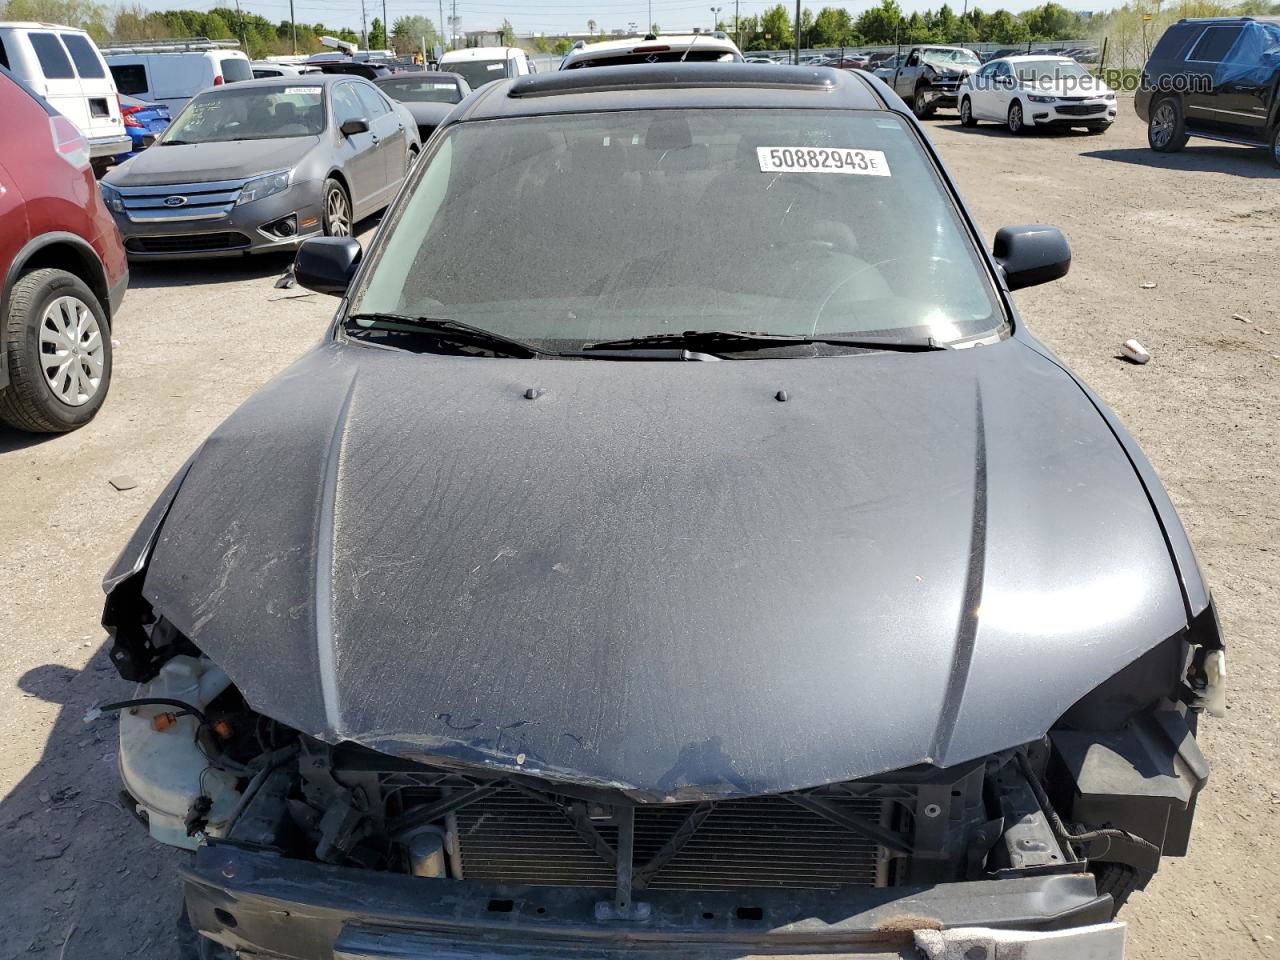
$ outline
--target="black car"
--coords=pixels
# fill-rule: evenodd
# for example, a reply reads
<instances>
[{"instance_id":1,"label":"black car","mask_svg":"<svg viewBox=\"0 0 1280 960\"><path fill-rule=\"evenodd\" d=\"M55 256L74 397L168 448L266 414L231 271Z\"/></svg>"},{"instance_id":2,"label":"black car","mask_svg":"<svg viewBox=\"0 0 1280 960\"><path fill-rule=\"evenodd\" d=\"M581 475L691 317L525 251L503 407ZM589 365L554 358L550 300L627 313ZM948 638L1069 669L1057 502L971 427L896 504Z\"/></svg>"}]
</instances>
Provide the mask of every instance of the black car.
<instances>
[{"instance_id":1,"label":"black car","mask_svg":"<svg viewBox=\"0 0 1280 960\"><path fill-rule=\"evenodd\" d=\"M1135 110L1147 124L1150 148L1163 153L1180 151L1191 137L1267 147L1278 166L1280 157L1280 17L1229 17L1181 20L1169 27L1154 49L1143 73L1142 84L1135 98Z\"/></svg>"},{"instance_id":2,"label":"black car","mask_svg":"<svg viewBox=\"0 0 1280 960\"><path fill-rule=\"evenodd\" d=\"M318 67L323 74L342 74L359 76L369 80L375 80L393 75L392 69L384 64L352 60L329 60L315 62L311 65Z\"/></svg>"},{"instance_id":3,"label":"black car","mask_svg":"<svg viewBox=\"0 0 1280 960\"><path fill-rule=\"evenodd\" d=\"M862 72L735 63L611 66L496 81L470 95L435 132L366 253L354 238L309 240L294 262L299 284L343 297L328 336L220 425L165 490L105 580L112 663L139 688L120 710L120 774L155 839L195 851L184 873L186 913L197 932L244 957L681 958L922 951L934 958L1053 954L1119 960L1125 931L1113 914L1167 855L1182 855L1207 767L1194 739L1199 711L1221 712L1225 656L1211 600L1183 528L1149 463L1106 405L1026 330L1009 292L1064 276L1071 257L1062 233L1041 225L1000 229L990 254L920 125L887 86Z\"/></svg>"},{"instance_id":4,"label":"black car","mask_svg":"<svg viewBox=\"0 0 1280 960\"><path fill-rule=\"evenodd\" d=\"M448 72L420 71L379 78L374 82L387 96L403 104L412 115L417 125L421 141L425 143L437 126L444 120L455 105L471 93L471 87L462 75Z\"/></svg>"}]
</instances>

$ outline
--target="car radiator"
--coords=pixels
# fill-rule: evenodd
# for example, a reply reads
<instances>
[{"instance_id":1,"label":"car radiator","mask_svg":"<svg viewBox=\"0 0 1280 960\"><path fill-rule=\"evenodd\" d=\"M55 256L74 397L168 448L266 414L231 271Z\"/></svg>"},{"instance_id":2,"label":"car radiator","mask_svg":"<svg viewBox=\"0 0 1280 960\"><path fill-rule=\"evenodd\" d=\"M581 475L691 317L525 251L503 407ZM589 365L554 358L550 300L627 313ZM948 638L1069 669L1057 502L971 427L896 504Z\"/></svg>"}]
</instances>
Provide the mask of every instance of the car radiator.
<instances>
[{"instance_id":1,"label":"car radiator","mask_svg":"<svg viewBox=\"0 0 1280 960\"><path fill-rule=\"evenodd\" d=\"M815 889L874 886L882 883L880 846L781 796L720 800L712 804L639 805L635 809L634 861L638 887L672 890L754 888ZM464 878L476 881L611 888L616 882L616 869L573 824L573 799L551 795L540 797L508 787L457 811L457 832ZM830 799L842 810L878 824L886 823L890 805L881 799L843 796ZM617 849L618 826L606 816L590 820L592 830L612 849ZM697 808L696 827L671 856L659 857L660 852L690 821ZM406 806L434 802L439 795L429 789L402 793L400 799ZM586 815L586 805L578 804L579 818Z\"/></svg>"}]
</instances>

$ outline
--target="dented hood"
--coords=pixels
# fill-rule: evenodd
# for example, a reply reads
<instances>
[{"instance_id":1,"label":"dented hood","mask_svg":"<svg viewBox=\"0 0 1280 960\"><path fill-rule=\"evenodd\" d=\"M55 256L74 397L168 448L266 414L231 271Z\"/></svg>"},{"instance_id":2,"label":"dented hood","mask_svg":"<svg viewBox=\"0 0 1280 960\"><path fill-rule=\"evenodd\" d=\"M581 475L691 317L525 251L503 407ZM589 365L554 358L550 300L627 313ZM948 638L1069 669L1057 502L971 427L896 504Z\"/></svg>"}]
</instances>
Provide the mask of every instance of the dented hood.
<instances>
[{"instance_id":1,"label":"dented hood","mask_svg":"<svg viewBox=\"0 0 1280 960\"><path fill-rule=\"evenodd\" d=\"M1017 340L965 351L710 363L537 361L412 355L358 344L330 343L305 356L230 416L195 457L157 534L142 590L148 600L229 674L255 708L312 735L409 757L488 765L555 779L613 785L648 800L778 791L871 775L920 762L948 765L1039 737L1072 702L1187 622L1177 579L1148 497L1123 449L1087 396L1059 367Z\"/></svg>"}]
</instances>

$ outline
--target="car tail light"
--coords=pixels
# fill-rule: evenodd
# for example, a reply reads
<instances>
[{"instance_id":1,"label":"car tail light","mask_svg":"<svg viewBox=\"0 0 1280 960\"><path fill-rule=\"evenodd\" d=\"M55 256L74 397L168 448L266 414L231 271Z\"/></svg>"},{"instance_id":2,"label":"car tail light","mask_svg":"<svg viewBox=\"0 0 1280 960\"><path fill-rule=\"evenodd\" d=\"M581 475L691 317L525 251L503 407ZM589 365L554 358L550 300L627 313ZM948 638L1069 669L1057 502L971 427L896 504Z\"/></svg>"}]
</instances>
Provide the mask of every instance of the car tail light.
<instances>
[{"instance_id":1,"label":"car tail light","mask_svg":"<svg viewBox=\"0 0 1280 960\"><path fill-rule=\"evenodd\" d=\"M74 166L81 169L88 167L90 159L89 145L78 128L64 116L58 115L49 118L51 135L56 152Z\"/></svg>"},{"instance_id":2,"label":"car tail light","mask_svg":"<svg viewBox=\"0 0 1280 960\"><path fill-rule=\"evenodd\" d=\"M120 108L120 112L126 127L143 128L145 125L131 115L145 109L144 105L134 105L126 107L121 104Z\"/></svg>"},{"instance_id":3,"label":"car tail light","mask_svg":"<svg viewBox=\"0 0 1280 960\"><path fill-rule=\"evenodd\" d=\"M223 85L225 81L224 81L223 75L219 74L214 76L213 85Z\"/></svg>"}]
</instances>

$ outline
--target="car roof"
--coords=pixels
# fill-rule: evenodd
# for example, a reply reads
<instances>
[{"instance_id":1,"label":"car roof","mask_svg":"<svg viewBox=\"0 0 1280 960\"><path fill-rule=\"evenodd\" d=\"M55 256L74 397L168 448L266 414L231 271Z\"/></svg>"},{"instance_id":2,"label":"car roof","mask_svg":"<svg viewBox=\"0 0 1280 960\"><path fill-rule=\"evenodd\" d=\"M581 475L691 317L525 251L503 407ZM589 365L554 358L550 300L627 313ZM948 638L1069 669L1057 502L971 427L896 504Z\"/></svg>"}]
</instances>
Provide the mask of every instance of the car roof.
<instances>
[{"instance_id":1,"label":"car roof","mask_svg":"<svg viewBox=\"0 0 1280 960\"><path fill-rule=\"evenodd\" d=\"M568 53L575 56L585 53L602 52L629 51L636 46L667 45L686 46L695 44L699 47L719 47L726 50L738 50L737 46L729 39L709 34L663 34L653 37L630 37L593 42L573 49Z\"/></svg>"},{"instance_id":2,"label":"car roof","mask_svg":"<svg viewBox=\"0 0 1280 960\"><path fill-rule=\"evenodd\" d=\"M1027 62L1058 61L1066 63L1079 63L1072 58L1055 54L1019 54L994 59L1002 61L1018 63L1019 62Z\"/></svg>"},{"instance_id":3,"label":"car roof","mask_svg":"<svg viewBox=\"0 0 1280 960\"><path fill-rule=\"evenodd\" d=\"M55 30L83 34L88 34L84 29L67 25L47 22L11 21L1 21L0 29L14 29Z\"/></svg>"},{"instance_id":4,"label":"car roof","mask_svg":"<svg viewBox=\"0 0 1280 960\"><path fill-rule=\"evenodd\" d=\"M1221 17L1193 18L1182 18L1174 25L1181 24L1198 25L1231 24L1250 22L1280 24L1280 16L1225 16Z\"/></svg>"},{"instance_id":5,"label":"car roof","mask_svg":"<svg viewBox=\"0 0 1280 960\"><path fill-rule=\"evenodd\" d=\"M202 92L234 90L249 88L272 88L286 86L328 86L345 81L362 78L352 74L339 74L310 73L300 76L289 76L256 78L210 88Z\"/></svg>"},{"instance_id":6,"label":"car roof","mask_svg":"<svg viewBox=\"0 0 1280 960\"><path fill-rule=\"evenodd\" d=\"M467 120L611 110L714 107L748 108L890 110L890 106L880 93L881 82L860 71L846 71L829 68L713 62L709 63L668 63L594 67L590 69L537 74L493 83L473 95L459 119Z\"/></svg>"},{"instance_id":7,"label":"car roof","mask_svg":"<svg viewBox=\"0 0 1280 960\"><path fill-rule=\"evenodd\" d=\"M466 83L465 77L458 73L447 71L407 71L376 78L371 81L376 85L388 82L407 79L448 80Z\"/></svg>"},{"instance_id":8,"label":"car roof","mask_svg":"<svg viewBox=\"0 0 1280 960\"><path fill-rule=\"evenodd\" d=\"M479 47L448 51L442 55L440 62L453 62L483 59L490 59L495 57L506 59L519 55L524 55L524 51L517 47Z\"/></svg>"}]
</instances>

